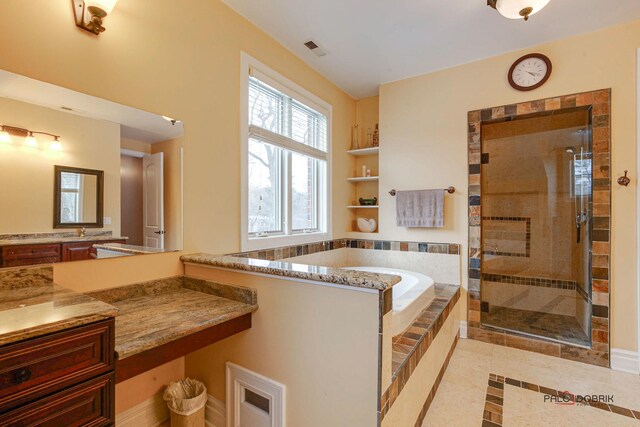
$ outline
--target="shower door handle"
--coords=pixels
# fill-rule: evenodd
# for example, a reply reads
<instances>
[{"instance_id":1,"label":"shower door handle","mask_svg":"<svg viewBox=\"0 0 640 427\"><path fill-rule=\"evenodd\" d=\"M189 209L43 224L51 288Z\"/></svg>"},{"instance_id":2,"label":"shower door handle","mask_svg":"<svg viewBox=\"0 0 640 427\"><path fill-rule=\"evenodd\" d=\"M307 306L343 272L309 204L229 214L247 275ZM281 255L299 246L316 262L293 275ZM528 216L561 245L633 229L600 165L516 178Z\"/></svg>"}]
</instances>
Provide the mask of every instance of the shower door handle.
<instances>
[{"instance_id":1,"label":"shower door handle","mask_svg":"<svg viewBox=\"0 0 640 427\"><path fill-rule=\"evenodd\" d=\"M581 240L581 225L580 221L576 221L577 237L577 244L580 244Z\"/></svg>"}]
</instances>

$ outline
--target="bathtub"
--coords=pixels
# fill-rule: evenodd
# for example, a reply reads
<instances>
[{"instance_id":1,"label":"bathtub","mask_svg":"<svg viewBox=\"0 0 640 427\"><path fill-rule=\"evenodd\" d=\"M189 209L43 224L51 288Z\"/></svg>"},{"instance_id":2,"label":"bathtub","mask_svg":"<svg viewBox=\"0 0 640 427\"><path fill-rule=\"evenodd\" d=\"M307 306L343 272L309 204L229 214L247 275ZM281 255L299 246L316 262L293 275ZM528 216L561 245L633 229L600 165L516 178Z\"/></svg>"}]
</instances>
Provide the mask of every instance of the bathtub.
<instances>
[{"instance_id":1,"label":"bathtub","mask_svg":"<svg viewBox=\"0 0 640 427\"><path fill-rule=\"evenodd\" d=\"M392 311L392 334L395 336L401 333L410 326L415 319L434 298L433 292L428 292L435 282L429 276L416 272L398 269L366 266L357 266L355 267L343 267L346 269L384 274L396 275L401 277L401 281L393 286L392 295L393 300Z\"/></svg>"}]
</instances>

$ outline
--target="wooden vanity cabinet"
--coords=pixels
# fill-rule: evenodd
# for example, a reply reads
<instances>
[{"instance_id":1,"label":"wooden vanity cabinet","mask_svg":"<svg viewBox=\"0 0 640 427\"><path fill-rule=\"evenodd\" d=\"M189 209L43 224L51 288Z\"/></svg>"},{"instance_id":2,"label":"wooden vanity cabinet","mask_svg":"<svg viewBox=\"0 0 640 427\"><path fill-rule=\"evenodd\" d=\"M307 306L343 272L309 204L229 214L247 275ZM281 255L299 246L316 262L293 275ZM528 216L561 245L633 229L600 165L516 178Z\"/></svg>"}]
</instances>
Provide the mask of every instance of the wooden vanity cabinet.
<instances>
[{"instance_id":1,"label":"wooden vanity cabinet","mask_svg":"<svg viewBox=\"0 0 640 427\"><path fill-rule=\"evenodd\" d=\"M0 346L0 426L62 425L67 426L112 426L115 418L115 324L112 318L106 320L19 342Z\"/></svg>"},{"instance_id":2,"label":"wooden vanity cabinet","mask_svg":"<svg viewBox=\"0 0 640 427\"><path fill-rule=\"evenodd\" d=\"M94 244L115 243L126 243L125 239L116 239L112 240L85 241L66 243L35 244L31 245L17 245L5 246L0 248L0 267L13 267L73 261L95 259L96 252L93 246Z\"/></svg>"},{"instance_id":3,"label":"wooden vanity cabinet","mask_svg":"<svg viewBox=\"0 0 640 427\"><path fill-rule=\"evenodd\" d=\"M62 244L62 262L96 259L96 251L93 245L98 243L102 244L111 243L126 243L126 240L110 240L112 241L89 242L82 242L66 243Z\"/></svg>"}]
</instances>

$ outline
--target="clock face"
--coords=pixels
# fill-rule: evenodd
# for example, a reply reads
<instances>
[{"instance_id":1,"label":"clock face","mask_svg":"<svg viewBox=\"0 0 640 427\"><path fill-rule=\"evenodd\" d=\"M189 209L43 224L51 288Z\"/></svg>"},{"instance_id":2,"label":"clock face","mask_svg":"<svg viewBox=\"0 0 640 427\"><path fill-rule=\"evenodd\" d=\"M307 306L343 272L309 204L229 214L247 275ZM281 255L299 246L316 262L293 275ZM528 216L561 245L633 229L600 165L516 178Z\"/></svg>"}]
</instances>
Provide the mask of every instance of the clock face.
<instances>
[{"instance_id":1,"label":"clock face","mask_svg":"<svg viewBox=\"0 0 640 427\"><path fill-rule=\"evenodd\" d=\"M515 89L523 91L532 90L537 88L543 85L549 77L551 72L551 62L546 56L539 54L530 54L518 59L512 66L509 72L509 82Z\"/></svg>"}]
</instances>

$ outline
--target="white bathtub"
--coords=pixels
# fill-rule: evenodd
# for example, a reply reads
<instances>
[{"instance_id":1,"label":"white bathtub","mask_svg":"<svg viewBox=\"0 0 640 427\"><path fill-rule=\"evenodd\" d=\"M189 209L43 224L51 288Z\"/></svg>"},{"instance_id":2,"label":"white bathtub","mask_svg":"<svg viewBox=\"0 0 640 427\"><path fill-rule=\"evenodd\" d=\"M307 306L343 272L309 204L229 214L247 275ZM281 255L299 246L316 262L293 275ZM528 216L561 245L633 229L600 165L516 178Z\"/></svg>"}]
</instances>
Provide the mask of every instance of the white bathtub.
<instances>
[{"instance_id":1,"label":"white bathtub","mask_svg":"<svg viewBox=\"0 0 640 427\"><path fill-rule=\"evenodd\" d=\"M343 267L346 269L385 274L396 275L401 277L401 281L393 286L392 295L393 300L392 311L392 329L393 337L401 333L412 324L415 319L434 297L433 292L426 292L433 286L434 282L430 277L420 273L400 269L364 266L359 266L355 267Z\"/></svg>"}]
</instances>

